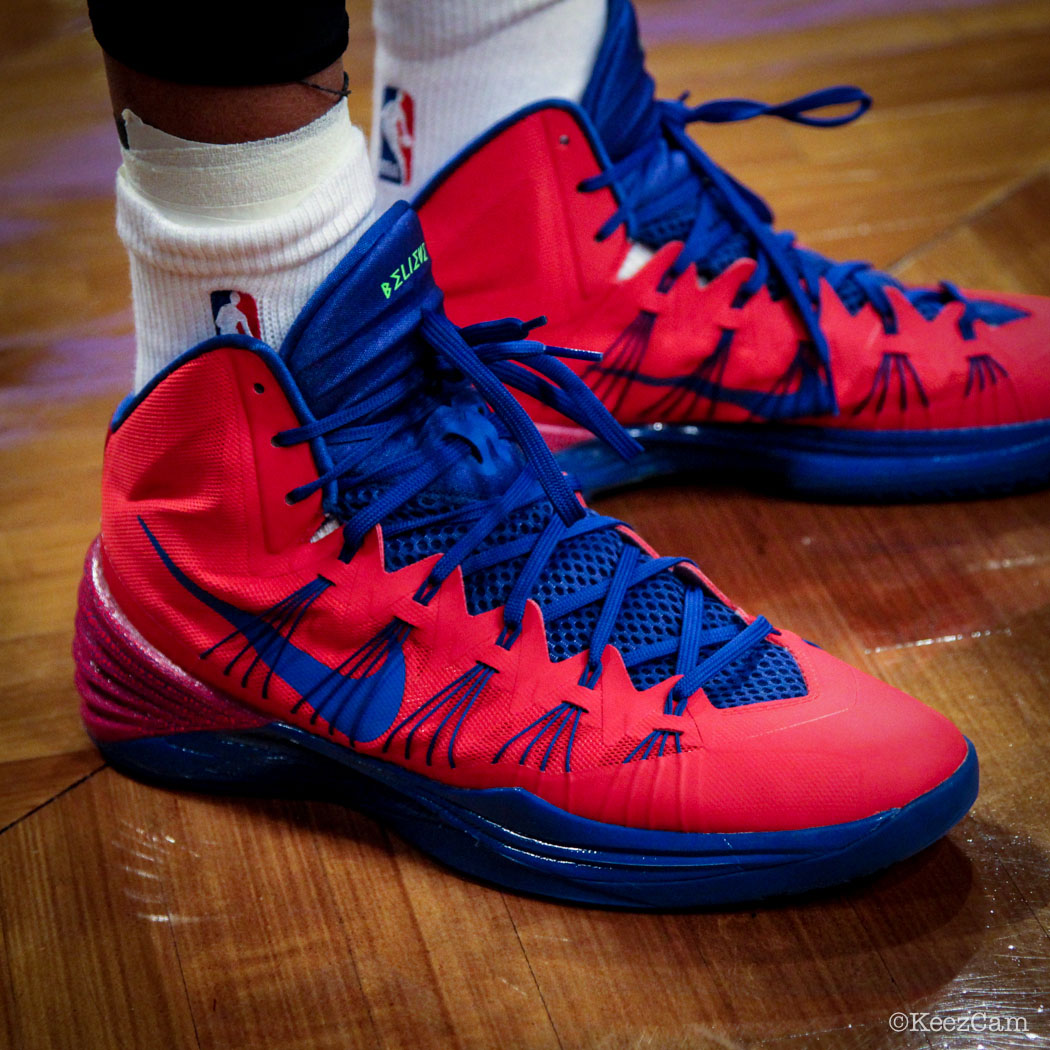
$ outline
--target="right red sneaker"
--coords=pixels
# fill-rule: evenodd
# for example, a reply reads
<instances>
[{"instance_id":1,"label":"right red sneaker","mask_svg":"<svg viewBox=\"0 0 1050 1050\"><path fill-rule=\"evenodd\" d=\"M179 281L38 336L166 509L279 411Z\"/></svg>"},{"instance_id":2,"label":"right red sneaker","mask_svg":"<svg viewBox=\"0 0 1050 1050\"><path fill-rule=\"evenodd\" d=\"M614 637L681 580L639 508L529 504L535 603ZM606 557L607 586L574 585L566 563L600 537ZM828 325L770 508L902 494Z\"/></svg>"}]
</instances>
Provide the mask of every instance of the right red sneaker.
<instances>
[{"instance_id":1,"label":"right red sneaker","mask_svg":"<svg viewBox=\"0 0 1050 1050\"><path fill-rule=\"evenodd\" d=\"M102 534L89 553L77 617L75 653L85 724L107 759L133 776L175 785L233 791L323 791L385 818L407 838L456 868L507 887L575 901L654 908L723 903L826 886L885 866L928 845L963 816L978 790L975 751L947 718L731 604L684 559L659 558L622 523L584 508L505 383L529 389L629 454L630 441L550 350L527 339L528 325L507 319L460 330L445 318L416 216L402 205L382 218L310 301L279 353L247 336L217 337L189 351L117 411L105 450Z\"/></svg>"},{"instance_id":2,"label":"right red sneaker","mask_svg":"<svg viewBox=\"0 0 1050 1050\"><path fill-rule=\"evenodd\" d=\"M797 244L790 232L776 232L768 206L706 155L687 133L688 122L743 120L766 113L803 123L843 123L820 114L829 104L853 103L855 117L871 101L855 88L829 89L776 107L734 98L697 106L655 98L628 0L610 0L606 34L581 104L551 99L514 113L465 149L423 191L417 203L451 318L460 325L503 314L548 316L547 341L596 352L602 357L576 366L582 377L646 451L626 464L553 405L532 399L525 402L541 431L587 494L656 477L706 471L798 496L865 501L928 499L1006 493L1050 481L1050 298L959 291L947 282L936 288L912 288L862 262L835 262Z\"/></svg>"}]
</instances>

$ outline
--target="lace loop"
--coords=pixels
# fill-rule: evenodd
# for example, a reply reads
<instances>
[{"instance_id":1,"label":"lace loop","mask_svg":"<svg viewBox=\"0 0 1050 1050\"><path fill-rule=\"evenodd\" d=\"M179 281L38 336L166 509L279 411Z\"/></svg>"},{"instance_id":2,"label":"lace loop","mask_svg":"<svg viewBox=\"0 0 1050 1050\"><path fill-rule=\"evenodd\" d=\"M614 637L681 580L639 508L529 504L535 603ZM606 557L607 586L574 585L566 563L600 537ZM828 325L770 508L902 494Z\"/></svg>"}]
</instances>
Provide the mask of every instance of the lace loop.
<instances>
[{"instance_id":1,"label":"lace loop","mask_svg":"<svg viewBox=\"0 0 1050 1050\"><path fill-rule=\"evenodd\" d=\"M873 99L864 91L854 86L842 85L821 89L778 104L767 104L756 100L731 98L712 100L690 108L684 106L688 92L678 98L679 107L672 104L666 110L668 120L673 122L681 121L682 126L690 122L722 123L742 121L765 115L774 116L803 125L817 127L838 127L856 120L870 109ZM851 105L853 109L843 114L821 117L810 115L814 110Z\"/></svg>"}]
</instances>

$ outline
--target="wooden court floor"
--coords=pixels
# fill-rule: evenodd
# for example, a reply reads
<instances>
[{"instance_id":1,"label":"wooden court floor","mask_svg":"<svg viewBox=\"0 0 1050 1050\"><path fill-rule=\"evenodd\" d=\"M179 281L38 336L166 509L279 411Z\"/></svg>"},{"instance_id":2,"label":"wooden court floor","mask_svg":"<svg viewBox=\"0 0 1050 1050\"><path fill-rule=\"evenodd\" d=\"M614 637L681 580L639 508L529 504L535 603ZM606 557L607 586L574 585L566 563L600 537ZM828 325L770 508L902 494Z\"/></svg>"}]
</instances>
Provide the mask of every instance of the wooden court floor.
<instances>
[{"instance_id":1,"label":"wooden court floor","mask_svg":"<svg viewBox=\"0 0 1050 1050\"><path fill-rule=\"evenodd\" d=\"M106 768L79 727L69 648L81 557L98 524L97 481L106 419L129 382L132 348L126 263L113 229L111 187L117 156L99 58L75 0L8 0L0 11L0 888L0 1044L25 1050L378 1048L961 1048L1050 1046L1050 493L925 507L820 506L761 498L719 481L668 486L603 500L602 509L634 521L661 549L693 556L733 597L946 711L976 742L983 764L983 792L973 812L950 836L911 861L847 890L784 905L724 912L647 916L565 907L482 888L444 870L368 820L334 805L194 797L139 786ZM702 132L714 154L776 204L781 223L837 257L867 257L911 280L949 276L964 285L1050 294L1050 2L762 0L734 3L652 0L641 9L653 67L664 93L780 99L831 83L856 82L873 92L877 107L860 123L829 133L771 122ZM353 5L352 112L367 127L370 79L368 10ZM975 1021L983 1032L891 1032L891 1014L924 1011L943 1029Z\"/></svg>"}]
</instances>

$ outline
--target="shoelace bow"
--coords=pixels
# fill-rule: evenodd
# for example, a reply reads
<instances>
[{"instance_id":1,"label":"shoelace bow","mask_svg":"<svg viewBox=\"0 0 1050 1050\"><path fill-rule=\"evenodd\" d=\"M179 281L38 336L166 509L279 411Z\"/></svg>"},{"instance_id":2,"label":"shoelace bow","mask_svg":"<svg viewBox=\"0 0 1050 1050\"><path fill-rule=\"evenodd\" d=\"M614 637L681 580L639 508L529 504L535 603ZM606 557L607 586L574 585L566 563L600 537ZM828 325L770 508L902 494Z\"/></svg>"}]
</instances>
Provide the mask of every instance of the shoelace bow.
<instances>
[{"instance_id":1,"label":"shoelace bow","mask_svg":"<svg viewBox=\"0 0 1050 1050\"><path fill-rule=\"evenodd\" d=\"M648 107L655 106L655 121L647 122L643 111L625 116L623 124L659 129L656 134L642 134L640 143L600 174L582 181L578 188L586 193L613 186L621 205L596 233L603 240L623 224L630 239L639 241L647 223L685 207L696 207L695 217L681 249L664 278L665 288L695 263L707 257L731 237L744 233L752 243L756 267L739 291L736 305L742 305L775 275L803 322L826 373L830 377L829 349L820 323L820 277L839 295L845 283L852 280L875 309L887 333L897 332L896 312L886 290L894 287L918 309L958 302L965 306L957 325L964 338L972 339L974 321L1002 322L1019 313L994 303L967 298L950 282L943 282L937 290L909 288L863 261L835 262L796 244L793 232L772 230L773 215L766 202L714 162L689 135L686 127L693 122L728 123L769 115L812 127L838 127L852 122L869 110L872 100L864 91L851 85L822 89L774 106L750 99L719 99L691 107L686 104L687 93L676 100L652 100L643 92L633 94ZM816 110L852 104L852 111L834 116L814 116ZM668 154L668 143L688 159L686 165L675 164ZM835 403L829 380L828 397Z\"/></svg>"},{"instance_id":2,"label":"shoelace bow","mask_svg":"<svg viewBox=\"0 0 1050 1050\"><path fill-rule=\"evenodd\" d=\"M348 559L378 523L388 539L419 528L465 524L468 530L442 553L414 598L426 605L458 566L465 576L525 556L525 561L503 607L503 628L497 643L509 649L520 632L527 603L560 543L623 526L623 522L584 508L529 417L507 388L512 387L546 402L605 440L626 459L640 448L561 358L593 359L597 354L548 346L525 338L543 319L525 323L511 318L458 328L437 309L424 308L419 332L436 355L441 381L453 388L468 381L490 407L476 404L476 410L514 437L524 457L523 469L501 494L462 507L396 521L384 520L464 458L479 453L468 427L450 428L438 439L397 459L396 473L389 463L375 466L380 453L396 435L421 425L434 413L435 401L421 394L420 363L405 353L399 363L357 386L337 412L274 436L275 444L287 447L352 427L350 450L314 481L288 493L290 503L351 480L355 487L378 483L381 494L343 519L344 553ZM743 629L737 624L703 628L705 591L689 578L684 594L681 632L622 653L627 668L676 653L675 674L681 675L665 702L665 713L682 714L689 698L705 683L756 646L774 629L762 616ZM630 589L678 565L694 565L686 558L667 557L643 559L640 549L626 540L611 576L550 601L544 607L545 622L553 622L590 604L601 603L580 682L593 689L602 673L602 658ZM545 497L554 511L542 529L479 548L508 517ZM702 660L700 651L719 646Z\"/></svg>"}]
</instances>

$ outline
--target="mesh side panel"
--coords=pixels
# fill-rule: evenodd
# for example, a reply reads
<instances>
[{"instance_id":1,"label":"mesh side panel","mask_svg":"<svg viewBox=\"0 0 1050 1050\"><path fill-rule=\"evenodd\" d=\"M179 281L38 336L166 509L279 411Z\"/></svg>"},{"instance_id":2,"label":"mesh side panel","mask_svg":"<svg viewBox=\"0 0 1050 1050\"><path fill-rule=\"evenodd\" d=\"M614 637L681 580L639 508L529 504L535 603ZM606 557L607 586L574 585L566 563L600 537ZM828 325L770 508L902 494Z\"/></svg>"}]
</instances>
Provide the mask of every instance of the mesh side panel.
<instances>
[{"instance_id":1,"label":"mesh side panel","mask_svg":"<svg viewBox=\"0 0 1050 1050\"><path fill-rule=\"evenodd\" d=\"M611 643L626 653L639 646L671 636L677 637L680 632L683 584L669 573L654 578L641 587L632 589L625 600ZM649 688L675 674L676 656L672 655L649 661L630 670L631 679L638 688ZM706 598L702 623L703 629L712 629L736 622L743 626L736 614L705 589Z\"/></svg>"},{"instance_id":2,"label":"mesh side panel","mask_svg":"<svg viewBox=\"0 0 1050 1050\"><path fill-rule=\"evenodd\" d=\"M557 662L568 658L584 650L594 629L599 613L599 604L594 603L546 625L550 658Z\"/></svg>"},{"instance_id":3,"label":"mesh side panel","mask_svg":"<svg viewBox=\"0 0 1050 1050\"><path fill-rule=\"evenodd\" d=\"M506 603L511 591L527 560L527 555L472 574L465 579L465 588L468 609L473 614L489 611Z\"/></svg>"},{"instance_id":4,"label":"mesh side panel","mask_svg":"<svg viewBox=\"0 0 1050 1050\"><path fill-rule=\"evenodd\" d=\"M446 551L470 529L472 522L451 524L428 524L388 538L385 545L387 567L398 569L434 554ZM488 611L504 603L525 562L525 557L468 576L465 580L465 590L468 608L472 614ZM549 504L541 503L524 508L499 525L478 547L478 552L523 535L540 532L552 512ZM444 494L423 492L401 507L392 521L403 523L426 516L455 510L464 504Z\"/></svg>"},{"instance_id":5,"label":"mesh side panel","mask_svg":"<svg viewBox=\"0 0 1050 1050\"><path fill-rule=\"evenodd\" d=\"M640 689L646 689L656 685L675 674L676 657L673 653L664 657L649 661L630 669L629 674L634 685Z\"/></svg>"},{"instance_id":6,"label":"mesh side panel","mask_svg":"<svg viewBox=\"0 0 1050 1050\"><path fill-rule=\"evenodd\" d=\"M746 656L730 665L708 682L704 689L711 703L718 708L734 707L766 700L804 695L807 690L805 680L794 658L788 650L766 641Z\"/></svg>"},{"instance_id":7,"label":"mesh side panel","mask_svg":"<svg viewBox=\"0 0 1050 1050\"><path fill-rule=\"evenodd\" d=\"M971 309L975 304L977 308L976 318L992 326L997 326L1027 317L1029 314L1024 310L993 300L982 299L978 300L971 300Z\"/></svg>"},{"instance_id":8,"label":"mesh side panel","mask_svg":"<svg viewBox=\"0 0 1050 1050\"><path fill-rule=\"evenodd\" d=\"M638 647L679 633L681 624L682 584L667 572L629 591L621 608L621 612L610 642L623 652L627 652Z\"/></svg>"},{"instance_id":9,"label":"mesh side panel","mask_svg":"<svg viewBox=\"0 0 1050 1050\"><path fill-rule=\"evenodd\" d=\"M672 240L684 241L688 237L697 213L698 204L694 203L681 206L661 215L650 218L637 232L637 239L655 250ZM737 233L728 237L714 248L708 255L697 260L698 273L705 279L713 280L740 258L755 258L748 237L745 233ZM854 315L868 302L868 296L861 284L852 277L845 277L834 289L848 311ZM944 302L928 298L913 304L926 321L934 320L943 307ZM773 300L783 299L785 292L784 283L778 273L771 271L766 282ZM802 249L812 261L817 261L817 275L824 276L834 262L808 249ZM1001 323L1014 318L1005 318Z\"/></svg>"},{"instance_id":10,"label":"mesh side panel","mask_svg":"<svg viewBox=\"0 0 1050 1050\"><path fill-rule=\"evenodd\" d=\"M700 272L708 279L719 275L738 259L753 256L746 235L738 234L723 241L710 256L700 260L698 264Z\"/></svg>"},{"instance_id":11,"label":"mesh side panel","mask_svg":"<svg viewBox=\"0 0 1050 1050\"><path fill-rule=\"evenodd\" d=\"M449 549L470 527L470 523L434 524L407 531L398 535L391 535L389 526L457 509L463 502L457 503L442 493L425 491L416 495L385 522L384 549L387 568L393 570L399 569L422 559ZM340 501L345 513L350 515L365 507L380 494L381 490L373 487L342 491Z\"/></svg>"},{"instance_id":12,"label":"mesh side panel","mask_svg":"<svg viewBox=\"0 0 1050 1050\"><path fill-rule=\"evenodd\" d=\"M638 230L638 240L654 248L673 240L685 240L689 233L695 217L695 208L691 207L681 208L652 220Z\"/></svg>"},{"instance_id":13,"label":"mesh side panel","mask_svg":"<svg viewBox=\"0 0 1050 1050\"><path fill-rule=\"evenodd\" d=\"M1024 315L991 300L971 299L970 303L979 305L979 315L990 324L1006 323ZM836 291L851 313L855 313L866 303L866 294L853 279L845 280ZM917 297L913 298L909 295L909 300L918 313L927 321L934 320L947 303L952 300L947 297L941 298ZM896 284L906 295L909 291L904 285Z\"/></svg>"},{"instance_id":14,"label":"mesh side panel","mask_svg":"<svg viewBox=\"0 0 1050 1050\"><path fill-rule=\"evenodd\" d=\"M803 694L806 684L793 658L785 649L765 643L749 657L727 668L708 685L708 694L715 706L726 707ZM668 571L628 591L610 642L623 652L680 634L684 583ZM564 542L557 547L532 597L542 607L609 577L614 572L624 541L620 534L609 530ZM450 548L470 527L470 522L428 524L386 539L387 567L395 570ZM464 583L468 609L473 615L504 605L528 557L521 557L466 576ZM561 662L587 649L600 612L600 604L594 603L546 624L550 659ZM553 512L548 502L540 501L518 511L499 526L479 546L479 550L542 530ZM457 509L463 502L442 492L422 492L400 508L393 521L404 523ZM637 689L655 686L675 673L676 657L672 654L630 669L629 674ZM735 613L708 592L704 608L703 628L713 628L738 620ZM343 502L349 511L364 506L378 494L370 488L344 493Z\"/></svg>"},{"instance_id":15,"label":"mesh side panel","mask_svg":"<svg viewBox=\"0 0 1050 1050\"><path fill-rule=\"evenodd\" d=\"M449 549L470 528L469 523L453 525L433 525L426 529L414 530L392 538L385 544L386 552L386 564L389 569L398 569L432 555Z\"/></svg>"},{"instance_id":16,"label":"mesh side panel","mask_svg":"<svg viewBox=\"0 0 1050 1050\"><path fill-rule=\"evenodd\" d=\"M621 538L612 532L604 532L582 537L560 544L554 554L536 592L535 596L540 605L544 606L553 600L609 577L616 567L622 542Z\"/></svg>"},{"instance_id":17,"label":"mesh side panel","mask_svg":"<svg viewBox=\"0 0 1050 1050\"><path fill-rule=\"evenodd\" d=\"M866 300L866 295L854 279L845 279L837 289L838 296L851 314L856 314L863 306Z\"/></svg>"},{"instance_id":18,"label":"mesh side panel","mask_svg":"<svg viewBox=\"0 0 1050 1050\"><path fill-rule=\"evenodd\" d=\"M505 603L516 580L526 564L527 556L522 557L470 575L465 580L465 592L469 611L474 614L495 608ZM552 512L550 504L544 501L527 507L514 513L504 522L500 523L478 547L479 552L527 534L537 534L545 526Z\"/></svg>"},{"instance_id":19,"label":"mesh side panel","mask_svg":"<svg viewBox=\"0 0 1050 1050\"><path fill-rule=\"evenodd\" d=\"M702 623L705 629L725 626L739 620L738 615L707 591L707 596Z\"/></svg>"},{"instance_id":20,"label":"mesh side panel","mask_svg":"<svg viewBox=\"0 0 1050 1050\"><path fill-rule=\"evenodd\" d=\"M608 149L614 144L613 161L621 161L646 144L657 147L644 168L626 177L623 184L627 207L635 207L639 212L657 210L661 199L678 199L681 193L695 192L694 198L647 217L644 222L631 229L633 237L654 250L672 241L686 241L700 212L712 204L714 213L725 223L726 238L695 262L700 276L712 280L740 258L756 257L743 219L722 201L709 177L698 172L679 147L664 136L657 144L649 139L659 124L651 80L647 79L638 83L636 97L615 96L627 108L595 116ZM849 312L855 315L869 299L862 283L847 275L834 289ZM925 296L912 303L926 321L934 320L949 299ZM787 250L801 252L819 276L824 276L835 262L809 249L796 245ZM773 267L766 282L773 300L783 299L787 291L784 281ZM994 311L978 318L992 325L1006 324L1024 314ZM908 292L900 283L884 275L879 280ZM625 72L630 84L636 71ZM973 300L991 308L999 304Z\"/></svg>"}]
</instances>

